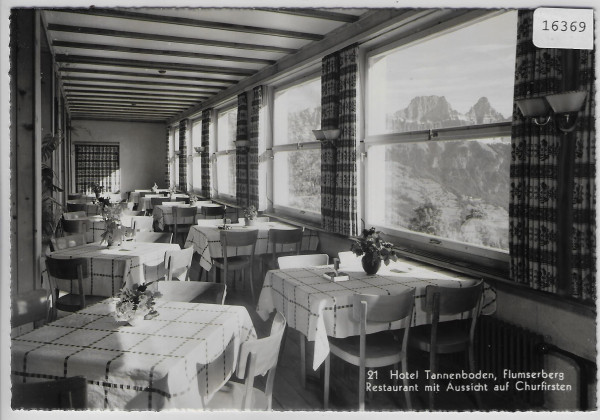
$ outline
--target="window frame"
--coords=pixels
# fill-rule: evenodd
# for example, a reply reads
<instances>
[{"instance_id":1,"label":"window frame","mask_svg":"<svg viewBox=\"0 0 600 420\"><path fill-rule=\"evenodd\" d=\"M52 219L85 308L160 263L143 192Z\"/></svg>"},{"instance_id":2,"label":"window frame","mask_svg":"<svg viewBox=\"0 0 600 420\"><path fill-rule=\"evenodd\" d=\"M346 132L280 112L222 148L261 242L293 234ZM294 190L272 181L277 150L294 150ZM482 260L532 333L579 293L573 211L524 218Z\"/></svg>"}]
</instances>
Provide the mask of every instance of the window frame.
<instances>
[{"instance_id":1,"label":"window frame","mask_svg":"<svg viewBox=\"0 0 600 420\"><path fill-rule=\"evenodd\" d=\"M270 192L271 197L267 200L271 203L271 209L274 214L318 225L321 225L321 212L314 212L280 204L276 204L276 189L274 180L276 176L274 163L277 153L304 150L321 150L321 143L317 140L299 143L291 143L275 145L275 99L278 93L315 80L321 80L321 73L320 68L303 73L297 77L287 79L283 82L272 85L272 90L269 96L268 104L270 112L271 129L273 134L271 140L271 148L273 155L271 161L273 162L272 177L273 180Z\"/></svg>"},{"instance_id":2,"label":"window frame","mask_svg":"<svg viewBox=\"0 0 600 420\"><path fill-rule=\"evenodd\" d=\"M479 22L478 18L467 20L456 26L432 32L427 31L417 37L388 41L365 48L361 64L364 68L362 114L364 125L363 142L364 156L361 182L364 186L358 194L364 204L369 199L367 190L369 183L369 148L376 146L411 143L438 142L456 140L474 140L511 136L512 121L505 122L414 131L379 134L369 134L368 104L369 100L369 60L373 57L400 48L412 47L418 44ZM369 207L365 204L362 209L365 223L383 232L389 240L408 253L423 254L430 257L441 259L451 259L459 265L471 264L503 273L508 272L509 251L471 244L424 233L411 231L400 227L370 222Z\"/></svg>"},{"instance_id":3,"label":"window frame","mask_svg":"<svg viewBox=\"0 0 600 420\"><path fill-rule=\"evenodd\" d=\"M212 186L214 189L216 198L228 203L235 204L237 200L236 195L235 184L233 194L227 194L220 192L218 186L219 186L218 167L217 163L219 158L225 156L233 155L234 159L234 174L236 170L235 164L236 160L236 150L235 146L230 149L220 149L219 140L219 116L235 109L237 113L237 98L233 98L220 106L221 107L215 109L214 114L214 121L213 125L214 133L214 148L211 155L211 159L213 163L213 177L214 181Z\"/></svg>"},{"instance_id":4,"label":"window frame","mask_svg":"<svg viewBox=\"0 0 600 420\"><path fill-rule=\"evenodd\" d=\"M197 163L199 163L198 167L201 177L202 168L201 154L196 152L195 147L200 147L202 140L201 136L202 126L202 120L201 116L197 116L194 118L190 118L190 123L189 150L188 175L189 173L188 181L193 192L199 194L201 193L201 180L199 185L194 184L194 179L197 175L194 168ZM194 140L195 135L199 139L199 143L195 145Z\"/></svg>"}]
</instances>

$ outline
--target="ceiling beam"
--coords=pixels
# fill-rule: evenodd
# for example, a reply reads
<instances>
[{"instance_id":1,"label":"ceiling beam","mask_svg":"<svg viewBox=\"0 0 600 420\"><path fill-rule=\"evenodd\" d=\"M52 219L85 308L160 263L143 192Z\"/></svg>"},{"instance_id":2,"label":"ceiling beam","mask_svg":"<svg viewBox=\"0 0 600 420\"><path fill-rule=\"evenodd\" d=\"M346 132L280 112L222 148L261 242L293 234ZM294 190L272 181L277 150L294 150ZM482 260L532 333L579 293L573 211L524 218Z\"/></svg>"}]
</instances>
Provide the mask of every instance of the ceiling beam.
<instances>
[{"instance_id":1,"label":"ceiling beam","mask_svg":"<svg viewBox=\"0 0 600 420\"><path fill-rule=\"evenodd\" d=\"M223 22L217 22L186 18L180 17L149 14L116 9L97 8L83 9L55 9L56 11L108 17L165 24L172 24L182 26L246 33L288 38L303 39L311 41L318 41L324 38L324 35L302 32L276 29L264 27L234 24Z\"/></svg>"},{"instance_id":2,"label":"ceiling beam","mask_svg":"<svg viewBox=\"0 0 600 420\"><path fill-rule=\"evenodd\" d=\"M125 47L112 45L84 43L65 41L53 41L52 44L55 47L94 50L128 53L129 54L138 54L159 55L173 57L179 57L210 60L257 64L264 65L272 65L275 61L271 60L248 57L198 53L182 51L150 49L143 48Z\"/></svg>"},{"instance_id":3,"label":"ceiling beam","mask_svg":"<svg viewBox=\"0 0 600 420\"><path fill-rule=\"evenodd\" d=\"M98 89L67 89L68 95L70 97L75 97L78 95L84 95L89 96L89 94L96 95L100 97L107 96L139 98L145 98L149 99L151 98L159 100L166 100L168 99L183 103L194 103L199 102L199 99L207 98L207 96L200 96L192 97L169 94L171 95L166 95L159 93L117 91L111 90L110 91Z\"/></svg>"},{"instance_id":4,"label":"ceiling beam","mask_svg":"<svg viewBox=\"0 0 600 420\"><path fill-rule=\"evenodd\" d=\"M217 93L213 91L213 92L198 90L193 90L179 91L171 89L158 89L146 87L135 87L130 84L125 86L117 85L101 85L90 83L84 83L80 84L76 83L64 82L63 85L67 91L84 91L89 89L100 92L134 92L153 93L157 94L160 93L172 96L177 95L180 97L191 97L195 98L200 97L197 95L211 95Z\"/></svg>"},{"instance_id":5,"label":"ceiling beam","mask_svg":"<svg viewBox=\"0 0 600 420\"><path fill-rule=\"evenodd\" d=\"M124 71L104 70L79 68L63 67L58 67L58 73L77 73L98 74L108 76L115 76L138 77L152 78L153 80L160 79L165 79L186 81L193 82L206 82L225 83L228 85L235 81L228 79L213 77L198 77L162 74L137 73ZM214 87L224 88L229 86L216 86Z\"/></svg>"},{"instance_id":6,"label":"ceiling beam","mask_svg":"<svg viewBox=\"0 0 600 420\"><path fill-rule=\"evenodd\" d=\"M99 117L94 115L82 114L75 114L71 116L71 120L79 120L102 121L109 121L128 122L151 123L164 123L167 119L156 118L158 119L145 119L141 117L135 118L136 117L131 117L115 116L114 118L108 117Z\"/></svg>"},{"instance_id":7,"label":"ceiling beam","mask_svg":"<svg viewBox=\"0 0 600 420\"><path fill-rule=\"evenodd\" d=\"M139 68L176 71L205 73L214 74L223 74L242 77L254 74L257 70L227 68L216 66L207 66L179 63L162 62L138 60L134 60L110 58L91 57L78 55L62 54L56 54L55 58L58 63L83 64L101 65L110 66Z\"/></svg>"},{"instance_id":8,"label":"ceiling beam","mask_svg":"<svg viewBox=\"0 0 600 420\"><path fill-rule=\"evenodd\" d=\"M308 17L320 19L350 23L356 22L359 18L358 16L325 10L302 8L255 8L254 10L285 14L297 16Z\"/></svg>"},{"instance_id":9,"label":"ceiling beam","mask_svg":"<svg viewBox=\"0 0 600 420\"><path fill-rule=\"evenodd\" d=\"M129 105L133 103L143 106L144 105L148 105L157 107L161 107L167 109L185 109L186 105L184 104L174 103L167 101L163 102L153 101L151 100L135 99L103 98L86 97L76 98L67 98L67 103L70 104L113 104L120 105L124 104Z\"/></svg>"},{"instance_id":10,"label":"ceiling beam","mask_svg":"<svg viewBox=\"0 0 600 420\"><path fill-rule=\"evenodd\" d=\"M225 48L272 52L284 54L288 54L295 53L298 49L281 47L270 45L266 45L224 41L196 38L182 37L166 35L115 30L57 24L50 23L48 26L49 31L103 36L125 38L155 41L173 43L198 45Z\"/></svg>"},{"instance_id":11,"label":"ceiling beam","mask_svg":"<svg viewBox=\"0 0 600 420\"><path fill-rule=\"evenodd\" d=\"M152 86L173 87L187 90L191 92L207 93L217 91L217 92L226 88L223 86L199 85L189 84L183 84L163 82L153 82L145 80L127 79L114 79L87 77L80 77L64 76L60 78L64 83L74 86L80 84L77 82L107 83L117 85L126 84L124 85L148 86L149 89L153 89ZM107 86L105 85L96 85L99 86ZM113 87L118 88L118 85ZM157 89L155 90L159 91L161 90Z\"/></svg>"},{"instance_id":12,"label":"ceiling beam","mask_svg":"<svg viewBox=\"0 0 600 420\"><path fill-rule=\"evenodd\" d=\"M126 114L139 116L144 117L168 117L173 115L173 112L153 112L150 110L133 110L125 108L111 107L98 108L84 107L72 107L70 112L85 112L90 114L95 113L99 114L116 113L122 113Z\"/></svg>"}]
</instances>

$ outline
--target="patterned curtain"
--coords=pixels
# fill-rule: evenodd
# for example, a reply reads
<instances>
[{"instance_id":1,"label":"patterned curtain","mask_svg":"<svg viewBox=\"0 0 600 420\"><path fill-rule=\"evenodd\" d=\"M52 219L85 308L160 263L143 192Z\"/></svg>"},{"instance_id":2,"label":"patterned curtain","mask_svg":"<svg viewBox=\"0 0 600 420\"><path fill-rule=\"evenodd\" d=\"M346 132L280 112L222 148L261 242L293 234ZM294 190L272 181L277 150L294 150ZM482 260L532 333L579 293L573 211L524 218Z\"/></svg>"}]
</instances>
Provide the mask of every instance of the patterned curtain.
<instances>
[{"instance_id":1,"label":"patterned curtain","mask_svg":"<svg viewBox=\"0 0 600 420\"><path fill-rule=\"evenodd\" d=\"M170 185L170 128L168 125L166 128L166 136L165 143L166 147L165 160L165 184L168 188Z\"/></svg>"},{"instance_id":2,"label":"patterned curtain","mask_svg":"<svg viewBox=\"0 0 600 420\"><path fill-rule=\"evenodd\" d=\"M186 140L188 119L180 120L179 127L179 149L180 153L179 158L179 189L184 192L188 191L187 190L187 144Z\"/></svg>"},{"instance_id":3,"label":"patterned curtain","mask_svg":"<svg viewBox=\"0 0 600 420\"><path fill-rule=\"evenodd\" d=\"M102 186L104 192L116 192L120 190L120 172L119 145L83 144L75 144L75 173L76 191L80 193L90 194L94 193L91 188L93 184Z\"/></svg>"},{"instance_id":4,"label":"patterned curtain","mask_svg":"<svg viewBox=\"0 0 600 420\"><path fill-rule=\"evenodd\" d=\"M250 124L249 132L250 148L248 155L249 197L249 205L255 206L255 208L260 209L259 188L259 158L260 118L261 110L263 106L263 86L256 86L253 90L253 95L251 107Z\"/></svg>"},{"instance_id":5,"label":"patterned curtain","mask_svg":"<svg viewBox=\"0 0 600 420\"><path fill-rule=\"evenodd\" d=\"M209 149L210 135L210 128L212 109L207 109L202 112L201 135L201 144L204 148L204 150L201 154L201 186L202 196L206 198L211 198L211 163Z\"/></svg>"},{"instance_id":6,"label":"patterned curtain","mask_svg":"<svg viewBox=\"0 0 600 420\"><path fill-rule=\"evenodd\" d=\"M594 86L595 78L595 67L594 50L579 50L579 89L587 91L588 93L583 109L579 112L577 127L575 131L574 191L573 196L573 237L571 281L570 293L572 297L585 301L595 302L596 296L596 257L595 252L596 248L595 239L596 234L595 221L595 116L595 90Z\"/></svg>"},{"instance_id":7,"label":"patterned curtain","mask_svg":"<svg viewBox=\"0 0 600 420\"><path fill-rule=\"evenodd\" d=\"M358 234L357 221L357 175L356 152L356 105L358 62L358 45L352 45L323 58L322 65L322 114L321 129L328 129L339 128L341 133L335 147L327 143L322 145L321 158L321 180L322 224L323 228L329 231L345 235L354 235Z\"/></svg>"},{"instance_id":8,"label":"patterned curtain","mask_svg":"<svg viewBox=\"0 0 600 420\"><path fill-rule=\"evenodd\" d=\"M239 147L236 148L236 192L237 204L241 206L248 206L248 154ZM247 93L243 91L238 97L237 123L236 140L248 140L248 114Z\"/></svg>"},{"instance_id":9,"label":"patterned curtain","mask_svg":"<svg viewBox=\"0 0 600 420\"><path fill-rule=\"evenodd\" d=\"M585 109L580 115L579 126L574 135L577 140L575 168L573 237L561 240L560 231L565 229L566 222L558 219L559 205L571 205L560 202L558 195L560 178L559 155L564 152L566 138L551 123L544 126L539 126L522 117L515 104L513 112L511 179L511 200L509 209L510 261L510 276L513 281L526 284L533 288L553 293L559 292L560 255L562 250L571 243L573 248L572 269L569 294L580 299L586 299L595 294L594 253L594 167L593 97L591 87L593 83L593 55L583 51L581 56L588 70L581 72L581 86L590 92ZM532 42L533 11L519 11L514 100L561 92L564 84L561 50L536 48Z\"/></svg>"}]
</instances>

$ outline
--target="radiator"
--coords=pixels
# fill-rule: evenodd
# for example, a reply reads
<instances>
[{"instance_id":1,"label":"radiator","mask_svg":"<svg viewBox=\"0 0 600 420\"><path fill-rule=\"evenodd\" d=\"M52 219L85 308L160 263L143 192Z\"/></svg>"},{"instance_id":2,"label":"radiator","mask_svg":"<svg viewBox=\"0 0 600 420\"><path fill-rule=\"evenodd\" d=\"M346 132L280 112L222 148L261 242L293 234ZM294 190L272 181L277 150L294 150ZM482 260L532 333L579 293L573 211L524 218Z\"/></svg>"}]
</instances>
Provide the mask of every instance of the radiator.
<instances>
[{"instance_id":1,"label":"radiator","mask_svg":"<svg viewBox=\"0 0 600 420\"><path fill-rule=\"evenodd\" d=\"M491 372L496 375L499 384L506 382L503 378L503 369L509 369L514 372L540 372L544 365L544 356L541 350L544 341L543 336L532 332L521 327L489 316L481 316L478 321L478 325L475 340L475 356L480 370L484 372ZM502 393L511 400L519 400L524 406L541 407L544 402L544 391L517 391L512 387L507 391Z\"/></svg>"}]
</instances>

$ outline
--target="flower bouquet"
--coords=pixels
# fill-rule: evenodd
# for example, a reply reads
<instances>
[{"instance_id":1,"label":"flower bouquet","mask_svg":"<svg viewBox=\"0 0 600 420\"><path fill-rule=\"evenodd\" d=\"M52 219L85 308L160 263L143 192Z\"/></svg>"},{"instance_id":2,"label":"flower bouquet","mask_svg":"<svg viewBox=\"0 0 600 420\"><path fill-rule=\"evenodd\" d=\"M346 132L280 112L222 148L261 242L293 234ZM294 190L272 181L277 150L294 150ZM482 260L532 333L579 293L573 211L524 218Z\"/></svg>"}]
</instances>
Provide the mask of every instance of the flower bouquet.
<instances>
[{"instance_id":1,"label":"flower bouquet","mask_svg":"<svg viewBox=\"0 0 600 420\"><path fill-rule=\"evenodd\" d=\"M139 319L151 319L159 314L154 308L155 302L155 298L160 297L160 293L149 290L148 288L153 282L148 283L134 284L132 288L125 286L121 289L116 297L118 299L115 305L115 319L121 321L125 321L132 325Z\"/></svg>"},{"instance_id":2,"label":"flower bouquet","mask_svg":"<svg viewBox=\"0 0 600 420\"><path fill-rule=\"evenodd\" d=\"M358 256L362 256L362 261L363 268L367 274L375 274L379 269L382 261L388 266L390 261L397 261L397 253L394 251L392 243L384 241L381 237L381 232L372 227L368 230L364 229L361 236L356 238L351 238L353 242L351 246L351 251Z\"/></svg>"},{"instance_id":3,"label":"flower bouquet","mask_svg":"<svg viewBox=\"0 0 600 420\"><path fill-rule=\"evenodd\" d=\"M105 225L105 229L101 236L101 242L106 242L108 246L112 246L114 242L119 240L122 236L121 221L122 206L117 203L111 203L108 198L99 197L99 201L101 208L101 214Z\"/></svg>"},{"instance_id":4,"label":"flower bouquet","mask_svg":"<svg viewBox=\"0 0 600 420\"><path fill-rule=\"evenodd\" d=\"M255 224L255 220L258 214L257 210L256 210L255 206L251 205L243 210L245 219L245 222L246 226L251 226Z\"/></svg>"}]
</instances>

